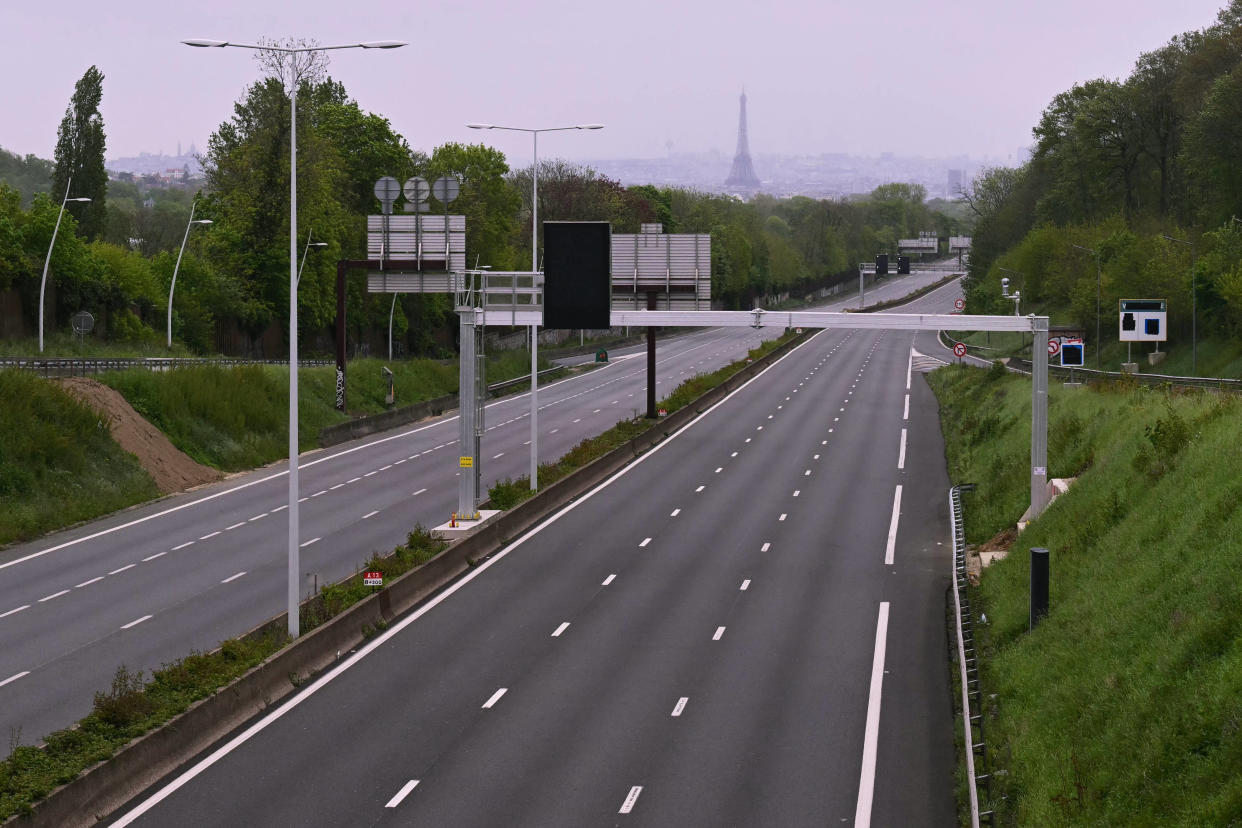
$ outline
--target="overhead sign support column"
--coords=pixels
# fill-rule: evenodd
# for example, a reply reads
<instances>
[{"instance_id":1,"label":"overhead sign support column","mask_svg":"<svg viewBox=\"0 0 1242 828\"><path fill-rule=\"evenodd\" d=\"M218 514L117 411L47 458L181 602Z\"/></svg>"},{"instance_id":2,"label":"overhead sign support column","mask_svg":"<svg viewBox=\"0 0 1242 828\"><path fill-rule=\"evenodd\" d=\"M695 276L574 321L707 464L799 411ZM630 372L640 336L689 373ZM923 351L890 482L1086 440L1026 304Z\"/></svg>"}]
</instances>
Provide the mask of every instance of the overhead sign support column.
<instances>
[{"instance_id":1,"label":"overhead sign support column","mask_svg":"<svg viewBox=\"0 0 1242 828\"><path fill-rule=\"evenodd\" d=\"M1047 410L1049 321L1047 317L1037 317L1033 315L1029 317L1033 334L1032 355L1032 410L1031 433L1031 494L1029 516L1032 520L1042 512L1049 500L1047 465Z\"/></svg>"}]
</instances>

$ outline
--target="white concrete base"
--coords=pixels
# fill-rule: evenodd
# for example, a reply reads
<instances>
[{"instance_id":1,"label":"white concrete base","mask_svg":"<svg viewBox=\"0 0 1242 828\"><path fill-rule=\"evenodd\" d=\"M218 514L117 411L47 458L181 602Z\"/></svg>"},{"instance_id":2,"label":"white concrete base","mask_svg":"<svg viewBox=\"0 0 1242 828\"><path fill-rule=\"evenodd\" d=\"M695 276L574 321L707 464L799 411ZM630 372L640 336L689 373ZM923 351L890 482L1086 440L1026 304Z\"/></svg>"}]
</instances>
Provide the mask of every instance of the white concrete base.
<instances>
[{"instance_id":1,"label":"white concrete base","mask_svg":"<svg viewBox=\"0 0 1242 828\"><path fill-rule=\"evenodd\" d=\"M1048 482L1049 494L1049 498L1048 503L1045 509L1053 503L1057 497L1065 493L1076 478L1055 478ZM1029 507L1019 520L1017 524L1017 528L1019 533L1025 530L1031 519Z\"/></svg>"},{"instance_id":2,"label":"white concrete base","mask_svg":"<svg viewBox=\"0 0 1242 828\"><path fill-rule=\"evenodd\" d=\"M491 519L500 514L502 510L480 510L478 520L466 520L458 519L454 527L452 519L435 527L433 531L438 537L446 539L456 539L483 525Z\"/></svg>"},{"instance_id":3,"label":"white concrete base","mask_svg":"<svg viewBox=\"0 0 1242 828\"><path fill-rule=\"evenodd\" d=\"M1137 362L1121 363L1121 372L1124 373L1135 374L1139 373L1139 366Z\"/></svg>"}]
</instances>

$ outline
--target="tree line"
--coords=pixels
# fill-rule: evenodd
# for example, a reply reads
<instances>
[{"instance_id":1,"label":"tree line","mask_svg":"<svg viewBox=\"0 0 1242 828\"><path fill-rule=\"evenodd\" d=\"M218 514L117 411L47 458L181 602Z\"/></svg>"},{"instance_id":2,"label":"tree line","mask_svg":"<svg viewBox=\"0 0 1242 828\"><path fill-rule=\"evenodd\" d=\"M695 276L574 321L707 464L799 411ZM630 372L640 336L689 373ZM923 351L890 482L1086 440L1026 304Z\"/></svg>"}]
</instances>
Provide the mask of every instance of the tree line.
<instances>
[{"instance_id":1,"label":"tree line","mask_svg":"<svg viewBox=\"0 0 1242 828\"><path fill-rule=\"evenodd\" d=\"M250 86L208 142L202 161L206 178L200 191L143 189L141 181L101 178L105 140L98 112L103 76L93 66L79 82L61 128L48 191L29 195L0 182L0 291L16 291L28 319L34 319L41 266L70 173L72 196L89 195L91 204L67 212L52 258L55 328L81 308L104 314L108 338L154 349L162 342L168 288L190 211L213 224L192 230L177 276L173 329L175 339L192 351L279 356L284 346L289 284L288 241L289 110L286 82L277 71ZM641 223L660 222L667 232L711 233L713 297L725 308L750 308L756 299L780 293L802 293L857 277L857 263L896 249L896 240L931 229L943 235L962 232L964 225L916 185L894 183L851 201L759 196L750 201L685 189L622 185L585 166L556 160L540 162L538 215L541 220L605 220L618 232L637 232ZM427 152L411 147L382 115L363 111L339 82L320 72L297 80L299 250L309 239L326 245L309 253L299 286L299 326L307 352L330 352L334 328L336 261L365 257L365 215L380 212L372 188L379 177L455 177L462 186L450 212L466 215L468 261L501 270L525 270L530 260L532 168L510 169L503 155L490 146L447 143ZM395 335L410 354L440 354L451 348L454 319L448 296L401 295L394 316ZM392 298L366 294L360 279L348 287L350 343L383 342ZM0 169L19 168L47 181L49 169L11 156Z\"/></svg>"},{"instance_id":2,"label":"tree line","mask_svg":"<svg viewBox=\"0 0 1242 828\"><path fill-rule=\"evenodd\" d=\"M1002 312L1011 307L998 293L1002 267L1019 272L1024 301L1066 314L1068 320L1094 331L1098 277L1106 340L1115 339L1118 298L1167 298L1172 335L1189 339L1192 309L1197 308L1199 335L1235 337L1242 332L1242 172L1237 159L1242 156L1242 0L1232 0L1208 27L1175 36L1163 47L1140 55L1127 79L1092 79L1054 96L1034 128L1032 158L1019 168L988 169L964 194L977 220L967 284L969 312Z\"/></svg>"}]
</instances>

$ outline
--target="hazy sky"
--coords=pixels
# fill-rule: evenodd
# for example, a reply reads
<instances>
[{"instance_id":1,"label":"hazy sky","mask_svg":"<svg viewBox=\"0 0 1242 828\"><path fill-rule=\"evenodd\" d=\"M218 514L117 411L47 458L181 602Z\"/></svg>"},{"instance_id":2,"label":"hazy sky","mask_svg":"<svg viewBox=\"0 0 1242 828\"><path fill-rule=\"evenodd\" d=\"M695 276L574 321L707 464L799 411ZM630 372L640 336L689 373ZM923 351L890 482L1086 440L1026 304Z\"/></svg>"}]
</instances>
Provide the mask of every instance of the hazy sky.
<instances>
[{"instance_id":1,"label":"hazy sky","mask_svg":"<svg viewBox=\"0 0 1242 828\"><path fill-rule=\"evenodd\" d=\"M61 0L47 5L29 0L0 0L0 147L49 157L74 84L91 63L105 73L103 109L109 158L197 145L200 150L259 71L249 52L236 49L193 49L178 42L193 37L252 42L260 37L308 36L325 44L384 39L408 40L398 51L335 51L329 71L365 109L384 115L416 147L426 150L446 141L488 141L523 166L529 157L530 136L468 130L471 121L534 127L601 122L606 130L542 136L539 155L577 159L662 156L668 151L734 153L739 88L747 90L752 153L814 154L827 152L1006 158L1031 142L1031 128L1053 95L1089 78L1127 76L1139 54L1161 46L1177 33L1210 25L1225 0L852 0L742 2L738 0L594 2L590 0L413 0L334 1L214 0L195 4L149 0Z\"/></svg>"}]
</instances>

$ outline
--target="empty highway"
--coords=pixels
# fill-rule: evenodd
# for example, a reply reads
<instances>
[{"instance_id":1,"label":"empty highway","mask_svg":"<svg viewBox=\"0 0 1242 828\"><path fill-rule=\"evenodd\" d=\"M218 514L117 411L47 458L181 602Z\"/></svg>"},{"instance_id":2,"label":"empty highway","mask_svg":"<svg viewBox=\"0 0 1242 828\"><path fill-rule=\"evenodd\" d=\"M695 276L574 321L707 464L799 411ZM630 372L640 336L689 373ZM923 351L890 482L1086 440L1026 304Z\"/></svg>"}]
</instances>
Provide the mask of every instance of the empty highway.
<instances>
[{"instance_id":1,"label":"empty highway","mask_svg":"<svg viewBox=\"0 0 1242 828\"><path fill-rule=\"evenodd\" d=\"M813 337L639 460L498 553L292 698L131 804L115 824L428 825L954 825L954 757L944 620L950 554L944 459L934 398L916 370L911 332L824 331ZM911 310L941 310L956 284L915 303Z\"/></svg>"}]
</instances>

